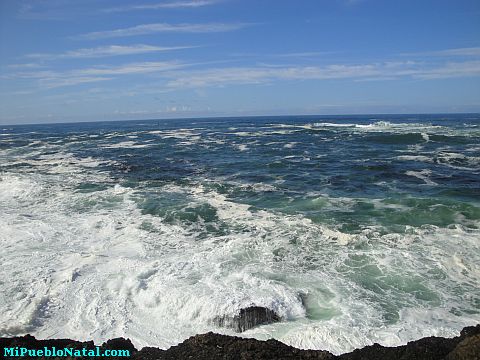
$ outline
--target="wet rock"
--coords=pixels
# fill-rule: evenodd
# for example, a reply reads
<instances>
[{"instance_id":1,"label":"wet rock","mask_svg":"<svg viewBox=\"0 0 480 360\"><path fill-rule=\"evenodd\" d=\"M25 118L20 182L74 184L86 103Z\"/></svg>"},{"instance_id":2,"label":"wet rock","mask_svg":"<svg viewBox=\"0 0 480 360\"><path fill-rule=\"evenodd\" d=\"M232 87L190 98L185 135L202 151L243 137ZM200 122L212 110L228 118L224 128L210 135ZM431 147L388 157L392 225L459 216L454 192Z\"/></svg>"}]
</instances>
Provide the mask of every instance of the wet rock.
<instances>
[{"instance_id":1,"label":"wet rock","mask_svg":"<svg viewBox=\"0 0 480 360\"><path fill-rule=\"evenodd\" d=\"M137 351L136 350L136 349L130 340L131 339L118 338L114 338L116 339L111 339L106 342L102 344L102 348L106 349L115 350L128 350L131 354Z\"/></svg>"},{"instance_id":2,"label":"wet rock","mask_svg":"<svg viewBox=\"0 0 480 360\"><path fill-rule=\"evenodd\" d=\"M232 317L230 316L224 316L215 318L213 322L218 326L231 328L237 332L243 332L256 326L278 322L282 319L273 311L267 308L263 307L255 306L245 308L241 309L238 314Z\"/></svg>"},{"instance_id":3,"label":"wet rock","mask_svg":"<svg viewBox=\"0 0 480 360\"><path fill-rule=\"evenodd\" d=\"M353 352L340 355L338 358L342 360L381 360L385 359L394 360L459 360L474 360L478 358L468 356L475 353L475 341L468 340L480 335L480 325L476 325L478 326L465 328L458 337L451 338L435 337L427 337L414 341L409 342L405 345L394 347L386 347L376 344L352 351ZM464 346L460 348L458 347L465 341ZM465 355L467 357L457 357ZM456 351L458 353L451 353Z\"/></svg>"},{"instance_id":4,"label":"wet rock","mask_svg":"<svg viewBox=\"0 0 480 360\"><path fill-rule=\"evenodd\" d=\"M121 338L110 340L102 345L101 349L129 349L132 353L128 359L155 360L181 360L185 359L206 360L226 360L281 359L357 360L480 360L480 325L476 326L465 328L458 337L451 338L429 337L410 342L408 344L396 347L386 347L376 344L338 356L333 355L327 351L315 350L303 350L292 347L275 340L264 341L210 333L193 336L179 344L166 350L150 347L146 347L139 351L134 348L130 340ZM25 347L31 349L42 349L46 346L59 348L68 347L79 349L84 348L94 348L93 341L83 342L67 339L36 340L33 336L27 335L13 338L0 338L0 351L3 356L5 347ZM256 314L255 312L246 308L244 314ZM12 357L9 359L22 359L19 357ZM51 358L36 358L46 360ZM54 358L59 360L64 358Z\"/></svg>"},{"instance_id":5,"label":"wet rock","mask_svg":"<svg viewBox=\"0 0 480 360\"><path fill-rule=\"evenodd\" d=\"M450 352L446 358L446 360L480 360L480 334L468 337L459 343L452 352Z\"/></svg>"},{"instance_id":6,"label":"wet rock","mask_svg":"<svg viewBox=\"0 0 480 360\"><path fill-rule=\"evenodd\" d=\"M273 360L290 359L311 359L326 360L334 359L333 355L326 351L302 350L292 347L272 339L264 341L210 333L197 335L186 340L182 343L169 349L157 359L174 360L180 359L211 360L218 359L227 360L246 360L269 359Z\"/></svg>"}]
</instances>

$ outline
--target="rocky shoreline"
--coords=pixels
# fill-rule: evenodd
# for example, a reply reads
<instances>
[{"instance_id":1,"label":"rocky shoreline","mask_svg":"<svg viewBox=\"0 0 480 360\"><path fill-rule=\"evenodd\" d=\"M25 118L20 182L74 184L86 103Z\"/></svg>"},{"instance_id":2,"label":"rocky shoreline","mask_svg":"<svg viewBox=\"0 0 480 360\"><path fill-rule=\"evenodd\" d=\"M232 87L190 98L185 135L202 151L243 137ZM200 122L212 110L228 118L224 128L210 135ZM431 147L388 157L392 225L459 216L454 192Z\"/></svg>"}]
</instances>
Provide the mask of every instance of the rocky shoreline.
<instances>
[{"instance_id":1,"label":"rocky shoreline","mask_svg":"<svg viewBox=\"0 0 480 360\"><path fill-rule=\"evenodd\" d=\"M187 359L213 360L218 359L306 359L377 360L394 359L403 360L414 359L435 360L439 359L452 360L475 360L480 359L480 325L464 328L459 336L453 338L431 337L423 338L398 347L386 347L376 344L359 349L352 352L336 356L326 351L316 350L301 350L284 344L276 340L261 341L257 340L217 334L211 332L191 337L183 342L166 350L150 347L149 346L137 351L129 339L118 338L110 340L100 346L102 350L111 349L124 349L130 351L130 359L160 360ZM43 349L47 347L83 349L95 349L93 341L83 342L67 339L60 339L38 340L29 334L22 337L0 338L0 346L3 357L5 348L23 347L30 349ZM37 359L67 359L64 357L37 357ZM22 357L4 357L8 359L18 359Z\"/></svg>"}]
</instances>

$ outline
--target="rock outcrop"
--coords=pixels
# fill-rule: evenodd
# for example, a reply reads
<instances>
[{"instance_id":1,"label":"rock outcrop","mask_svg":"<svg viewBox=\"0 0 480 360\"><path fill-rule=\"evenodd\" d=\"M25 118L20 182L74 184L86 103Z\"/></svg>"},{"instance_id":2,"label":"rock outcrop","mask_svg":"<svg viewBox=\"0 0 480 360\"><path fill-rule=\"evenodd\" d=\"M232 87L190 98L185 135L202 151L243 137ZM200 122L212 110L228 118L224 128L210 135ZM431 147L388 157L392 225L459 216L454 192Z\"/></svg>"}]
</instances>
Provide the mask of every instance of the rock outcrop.
<instances>
[{"instance_id":1,"label":"rock outcrop","mask_svg":"<svg viewBox=\"0 0 480 360\"><path fill-rule=\"evenodd\" d=\"M358 360L374 360L378 359L387 360L480 360L480 325L464 328L459 336L451 339L439 337L428 337L397 347L386 347L376 344L338 356L333 355L327 351L315 350L300 350L275 340L262 341L210 333L194 336L177 345L165 350L149 347L137 351L129 340L121 338L109 340L101 346L101 350L112 349L121 350L119 349L129 350L131 355L128 359L161 360L180 360L185 359L214 360L218 359L227 360L279 359ZM4 348L23 347L30 349L41 349L54 346L58 349L68 347L79 349L85 348L94 349L93 341L82 342L66 339L37 340L33 336L27 335L22 337L0 338L0 351L4 356ZM66 359L65 357L59 358L50 357L40 358L36 359ZM21 359L21 357L7 357L7 359Z\"/></svg>"},{"instance_id":2,"label":"rock outcrop","mask_svg":"<svg viewBox=\"0 0 480 360\"><path fill-rule=\"evenodd\" d=\"M268 324L280 321L280 317L273 311L267 308L263 307L255 306L240 309L239 313L234 316L224 316L215 318L213 321L217 326L231 328L237 332L243 332L256 326Z\"/></svg>"}]
</instances>

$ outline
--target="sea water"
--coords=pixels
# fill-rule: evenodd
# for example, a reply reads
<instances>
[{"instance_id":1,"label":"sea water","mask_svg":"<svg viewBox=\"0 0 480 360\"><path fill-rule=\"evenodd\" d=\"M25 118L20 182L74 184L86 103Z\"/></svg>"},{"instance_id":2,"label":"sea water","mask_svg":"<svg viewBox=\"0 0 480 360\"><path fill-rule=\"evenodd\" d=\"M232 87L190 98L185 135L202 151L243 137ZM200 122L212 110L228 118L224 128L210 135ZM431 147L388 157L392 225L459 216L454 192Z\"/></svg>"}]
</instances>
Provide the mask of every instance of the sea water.
<instances>
[{"instance_id":1,"label":"sea water","mask_svg":"<svg viewBox=\"0 0 480 360\"><path fill-rule=\"evenodd\" d=\"M218 327L213 319L236 314L242 307L261 306L274 310L283 321L250 329L240 336L268 339L272 337L296 347L328 350L337 354L376 342L395 346L427 335L454 336L465 326L480 323L480 115L428 115L378 116L315 116L195 119L10 126L0 128L0 337L30 333L40 338L71 338L101 342L112 337L129 337L138 348L146 345L167 348L195 334L210 331L235 335L232 329Z\"/></svg>"}]
</instances>

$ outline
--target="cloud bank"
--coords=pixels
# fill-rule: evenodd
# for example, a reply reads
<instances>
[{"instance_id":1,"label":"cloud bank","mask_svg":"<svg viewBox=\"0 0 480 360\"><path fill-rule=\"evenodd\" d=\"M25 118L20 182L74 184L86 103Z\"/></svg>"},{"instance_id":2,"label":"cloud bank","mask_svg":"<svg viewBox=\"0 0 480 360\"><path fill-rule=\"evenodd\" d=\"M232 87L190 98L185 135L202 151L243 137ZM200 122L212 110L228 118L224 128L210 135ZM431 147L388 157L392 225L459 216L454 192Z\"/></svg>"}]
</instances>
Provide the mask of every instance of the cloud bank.
<instances>
[{"instance_id":1,"label":"cloud bank","mask_svg":"<svg viewBox=\"0 0 480 360\"><path fill-rule=\"evenodd\" d=\"M126 28L112 30L93 32L88 33L77 36L78 39L94 40L97 39L113 38L133 36L166 32L187 33L204 33L225 32L237 30L245 27L249 25L244 23L218 23L196 24L179 24L157 23L151 24L144 24Z\"/></svg>"},{"instance_id":2,"label":"cloud bank","mask_svg":"<svg viewBox=\"0 0 480 360\"><path fill-rule=\"evenodd\" d=\"M43 60L50 60L74 58L93 58L117 56L140 54L169 51L193 48L197 46L183 46L165 47L141 44L136 45L131 45L127 46L117 45L111 45L92 48L83 48L64 52L59 54L39 53L26 55L26 57Z\"/></svg>"},{"instance_id":3,"label":"cloud bank","mask_svg":"<svg viewBox=\"0 0 480 360\"><path fill-rule=\"evenodd\" d=\"M145 10L168 9L195 8L207 6L215 4L219 2L218 0L193 0L191 1L175 1L165 2L150 4L140 4L128 6L110 8L102 11L106 12L121 12L139 10Z\"/></svg>"}]
</instances>

